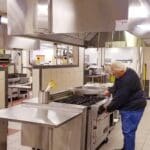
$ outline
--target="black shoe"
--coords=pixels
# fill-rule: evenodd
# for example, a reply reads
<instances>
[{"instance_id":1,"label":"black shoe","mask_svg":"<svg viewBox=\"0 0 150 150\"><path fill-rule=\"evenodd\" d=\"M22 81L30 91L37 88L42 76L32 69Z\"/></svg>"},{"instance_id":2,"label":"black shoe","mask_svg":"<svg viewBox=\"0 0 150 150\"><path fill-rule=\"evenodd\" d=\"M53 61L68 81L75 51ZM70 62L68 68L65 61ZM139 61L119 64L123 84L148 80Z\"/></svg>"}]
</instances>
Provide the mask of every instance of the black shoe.
<instances>
[{"instance_id":1,"label":"black shoe","mask_svg":"<svg viewBox=\"0 0 150 150\"><path fill-rule=\"evenodd\" d=\"M124 150L124 148L118 149L120 148L116 149L113 150Z\"/></svg>"}]
</instances>

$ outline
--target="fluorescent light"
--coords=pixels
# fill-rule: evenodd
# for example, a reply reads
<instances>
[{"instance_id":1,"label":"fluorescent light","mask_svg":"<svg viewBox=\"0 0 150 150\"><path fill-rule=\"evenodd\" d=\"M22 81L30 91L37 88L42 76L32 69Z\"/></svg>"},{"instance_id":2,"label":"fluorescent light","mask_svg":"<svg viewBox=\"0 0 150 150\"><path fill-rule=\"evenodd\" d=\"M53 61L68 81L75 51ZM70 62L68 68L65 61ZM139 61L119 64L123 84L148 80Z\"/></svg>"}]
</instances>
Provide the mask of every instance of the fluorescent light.
<instances>
[{"instance_id":1,"label":"fluorescent light","mask_svg":"<svg viewBox=\"0 0 150 150\"><path fill-rule=\"evenodd\" d=\"M110 48L111 51L109 51L113 54L115 54L119 53L119 50L121 49L117 48Z\"/></svg>"},{"instance_id":2,"label":"fluorescent light","mask_svg":"<svg viewBox=\"0 0 150 150\"><path fill-rule=\"evenodd\" d=\"M3 24L8 24L8 18L5 16L1 16L1 18L0 23Z\"/></svg>"},{"instance_id":3,"label":"fluorescent light","mask_svg":"<svg viewBox=\"0 0 150 150\"><path fill-rule=\"evenodd\" d=\"M48 14L48 5L44 4L38 4L37 7L37 12L38 16L47 16Z\"/></svg>"},{"instance_id":4,"label":"fluorescent light","mask_svg":"<svg viewBox=\"0 0 150 150\"><path fill-rule=\"evenodd\" d=\"M150 32L150 24L140 24L142 25L137 25L138 28L144 32L145 31L146 32Z\"/></svg>"},{"instance_id":5,"label":"fluorescent light","mask_svg":"<svg viewBox=\"0 0 150 150\"><path fill-rule=\"evenodd\" d=\"M131 18L145 18L149 17L150 14L148 8L143 4L139 5L141 6L130 6L129 9L129 13L128 17Z\"/></svg>"}]
</instances>

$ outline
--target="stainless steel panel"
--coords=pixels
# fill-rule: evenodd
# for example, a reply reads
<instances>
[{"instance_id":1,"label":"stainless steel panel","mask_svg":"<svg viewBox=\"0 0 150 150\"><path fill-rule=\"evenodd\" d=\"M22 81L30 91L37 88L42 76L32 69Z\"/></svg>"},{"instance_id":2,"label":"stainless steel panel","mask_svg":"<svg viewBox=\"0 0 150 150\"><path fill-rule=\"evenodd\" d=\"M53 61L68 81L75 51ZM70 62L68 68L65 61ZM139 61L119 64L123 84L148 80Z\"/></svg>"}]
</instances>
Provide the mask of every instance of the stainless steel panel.
<instances>
[{"instance_id":1,"label":"stainless steel panel","mask_svg":"<svg viewBox=\"0 0 150 150\"><path fill-rule=\"evenodd\" d=\"M109 131L110 126L109 128L110 120L110 115L108 114L104 114L100 117L104 117L100 119L98 117L97 120L97 125L96 123L97 128L95 132L95 140L94 138L95 144L95 149L106 139L108 135L110 130Z\"/></svg>"},{"instance_id":2,"label":"stainless steel panel","mask_svg":"<svg viewBox=\"0 0 150 150\"><path fill-rule=\"evenodd\" d=\"M49 24L50 14L52 14L48 12L52 11L49 8L49 0L20 0L22 1L16 0L8 0L7 6L8 8L8 21L9 19L8 26L8 33L12 35L23 35L39 33L43 32L46 34L51 29Z\"/></svg>"},{"instance_id":3,"label":"stainless steel panel","mask_svg":"<svg viewBox=\"0 0 150 150\"><path fill-rule=\"evenodd\" d=\"M84 1L76 0L60 0L62 1L56 0L31 0L33 1L27 0L8 0L8 33L11 35L15 35L41 39L56 42L60 42L73 45L84 46L84 47L93 45L98 41L96 37L96 32L109 31L115 31L115 20L122 19L127 19L128 8L128 0L124 1L116 0L100 0L102 1L96 0L93 1L89 0L82 0ZM103 33L105 34L100 34L100 40L103 40L100 43L106 42L103 39L108 39L108 33ZM88 43L91 39L93 43ZM67 32L71 34L63 34ZM96 42L93 40L95 36ZM58 33L63 33L59 35ZM104 46L105 44L100 44ZM103 17L106 16L108 17Z\"/></svg>"},{"instance_id":4,"label":"stainless steel panel","mask_svg":"<svg viewBox=\"0 0 150 150\"><path fill-rule=\"evenodd\" d=\"M82 132L82 115L81 115L68 121L64 124L60 126L57 128L52 129L43 127L36 125L27 124L23 124L22 133L22 143L23 145L44 150L85 150L81 148L82 141L82 137L83 139Z\"/></svg>"},{"instance_id":5,"label":"stainless steel panel","mask_svg":"<svg viewBox=\"0 0 150 150\"><path fill-rule=\"evenodd\" d=\"M47 32L51 31L50 25L51 23L49 21L51 15L50 4L49 0L36 0L35 12L34 16L34 20L35 24L33 25L35 25L34 30L36 32L49 33Z\"/></svg>"},{"instance_id":6,"label":"stainless steel panel","mask_svg":"<svg viewBox=\"0 0 150 150\"><path fill-rule=\"evenodd\" d=\"M15 106L11 108L3 109L0 110L0 118L3 119L19 122L28 123L34 123L46 126L51 127L51 128L56 127L64 123L70 119L71 119L81 114L83 112L80 110L71 110L73 111L67 109L50 107L49 105L35 104L36 105L30 104L20 104L22 105Z\"/></svg>"},{"instance_id":7,"label":"stainless steel panel","mask_svg":"<svg viewBox=\"0 0 150 150\"><path fill-rule=\"evenodd\" d=\"M128 0L123 1L117 0L66 0L53 0L52 7L53 16L52 21L53 19L52 26L52 31L55 33L59 33L88 32L106 32L115 30L115 20L126 19L127 19L128 9Z\"/></svg>"},{"instance_id":8,"label":"stainless steel panel","mask_svg":"<svg viewBox=\"0 0 150 150\"><path fill-rule=\"evenodd\" d=\"M37 38L36 37L41 39L46 40L57 42L67 43L70 44L75 45L84 46L84 39L81 39L76 37L76 38L71 35L61 34L48 34L50 35L46 34L40 34L36 35L28 35L32 37L33 37Z\"/></svg>"},{"instance_id":9,"label":"stainless steel panel","mask_svg":"<svg viewBox=\"0 0 150 150\"><path fill-rule=\"evenodd\" d=\"M8 11L7 9L8 19L8 33L10 34L17 35L25 34L34 33L34 14L36 6L36 0L20 0L22 1L16 0L7 0L7 5Z\"/></svg>"},{"instance_id":10,"label":"stainless steel panel","mask_svg":"<svg viewBox=\"0 0 150 150\"><path fill-rule=\"evenodd\" d=\"M8 36L7 33L7 26L5 25L0 25L0 48L3 49L11 49L15 48L20 49L39 49L40 47L40 41L35 39L21 37L15 36Z\"/></svg>"},{"instance_id":11,"label":"stainless steel panel","mask_svg":"<svg viewBox=\"0 0 150 150\"><path fill-rule=\"evenodd\" d=\"M108 126L109 126L109 118L105 119L103 118L107 115L104 113L100 115L98 115L99 107L107 103L108 101L108 99L104 99L104 100L97 103L96 104L91 106L91 108L88 112L88 130L87 134L88 132L88 137L87 150L95 150L97 147L98 146L105 140L108 135L109 130L105 133L101 132L104 131L105 127ZM98 121L98 120L100 118L104 121ZM100 138L97 137L99 136Z\"/></svg>"},{"instance_id":12,"label":"stainless steel panel","mask_svg":"<svg viewBox=\"0 0 150 150\"><path fill-rule=\"evenodd\" d=\"M81 146L82 134L81 135L82 131L82 117L81 115L69 121L65 124L59 127L60 128L55 128L53 131L53 146L52 144L53 149L51 150L81 150Z\"/></svg>"},{"instance_id":13,"label":"stainless steel panel","mask_svg":"<svg viewBox=\"0 0 150 150\"><path fill-rule=\"evenodd\" d=\"M7 38L5 42L5 48L8 49L14 49L12 48L20 49L31 50L29 49L35 50L40 48L40 41L35 39L27 38L23 37L11 36L7 36Z\"/></svg>"},{"instance_id":14,"label":"stainless steel panel","mask_svg":"<svg viewBox=\"0 0 150 150\"><path fill-rule=\"evenodd\" d=\"M69 110L68 111L82 110L82 122L81 120L82 124L81 131L80 131L82 136L81 141L81 150L85 150L86 142L86 135L87 129L86 131L87 121L87 107L82 105L67 104L60 103L56 102L52 102L48 105L51 105L51 107L56 107L60 109L60 108L64 108ZM75 124L77 124L76 122Z\"/></svg>"},{"instance_id":15,"label":"stainless steel panel","mask_svg":"<svg viewBox=\"0 0 150 150\"><path fill-rule=\"evenodd\" d=\"M69 105L53 102L48 105L45 107L50 107L53 109L65 110L69 113L73 111L74 112L82 111L82 114L72 119L67 120L65 123L60 126L56 128L49 128L49 129L43 126L30 124L23 124L22 127L22 144L26 146L34 147L35 148L39 148L43 150L48 150L48 146L49 148L49 150L57 150L59 149L64 150L68 149L71 150L75 149L76 150L86 150L84 149L85 143L85 133L86 127L85 129L86 123L86 107L77 105ZM46 145L49 144L49 146ZM82 135L82 139L81 137Z\"/></svg>"},{"instance_id":16,"label":"stainless steel panel","mask_svg":"<svg viewBox=\"0 0 150 150\"><path fill-rule=\"evenodd\" d=\"M26 124L22 124L21 140L21 144L27 146L40 149L44 150L48 150L49 145L49 141L53 138L51 137L50 137L49 132L50 134L49 129L52 133L52 129L47 128L49 127L38 126L40 125ZM51 138L49 140L48 136L49 137Z\"/></svg>"},{"instance_id":17,"label":"stainless steel panel","mask_svg":"<svg viewBox=\"0 0 150 150\"><path fill-rule=\"evenodd\" d=\"M128 7L128 0L124 1L116 0L100 0L102 1L96 0L65 0L31 0L33 1L27 0L8 0L8 33L12 35L20 35L41 38L56 41L62 41L67 43L67 40L76 43L80 43L82 46L86 38L79 39L81 38L72 38L71 37L72 41L70 40L69 35L59 35L61 34L54 35L50 35L50 33L67 33L94 32L111 31L115 30L115 20L122 19L127 19ZM93 37L95 33L91 36L87 36L87 40L89 40ZM74 42L73 39L77 40Z\"/></svg>"},{"instance_id":18,"label":"stainless steel panel","mask_svg":"<svg viewBox=\"0 0 150 150\"><path fill-rule=\"evenodd\" d=\"M128 31L139 37L145 38L149 38L150 36L150 31L148 28L146 32L146 28L147 28L149 27L145 27L145 29L141 29L139 26L139 25L143 25L145 24L150 25L150 11L149 13L150 7L150 1L148 0L130 0L129 3L129 8L128 21L129 19L128 27Z\"/></svg>"}]
</instances>

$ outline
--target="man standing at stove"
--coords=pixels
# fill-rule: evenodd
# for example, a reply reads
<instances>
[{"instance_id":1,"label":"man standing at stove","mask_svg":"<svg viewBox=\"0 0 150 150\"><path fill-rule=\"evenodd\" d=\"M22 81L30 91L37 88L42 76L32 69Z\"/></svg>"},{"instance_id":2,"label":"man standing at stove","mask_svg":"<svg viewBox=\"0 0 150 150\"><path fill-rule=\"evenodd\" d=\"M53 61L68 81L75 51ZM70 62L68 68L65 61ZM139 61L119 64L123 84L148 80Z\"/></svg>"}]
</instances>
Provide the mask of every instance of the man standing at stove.
<instances>
[{"instance_id":1,"label":"man standing at stove","mask_svg":"<svg viewBox=\"0 0 150 150\"><path fill-rule=\"evenodd\" d=\"M122 127L122 131L124 138L124 145L122 149L119 150L135 150L135 141L136 131L139 123L143 114L146 104L146 100L142 88L141 84L140 79L137 74L134 70L126 67L123 63L119 62L116 61L111 64L111 71L112 73L115 77L115 82L113 87L109 88L104 93L105 96L110 96L111 93L113 97L113 98L109 105L105 108L107 112L111 112L115 110L119 110L121 117Z\"/></svg>"}]
</instances>

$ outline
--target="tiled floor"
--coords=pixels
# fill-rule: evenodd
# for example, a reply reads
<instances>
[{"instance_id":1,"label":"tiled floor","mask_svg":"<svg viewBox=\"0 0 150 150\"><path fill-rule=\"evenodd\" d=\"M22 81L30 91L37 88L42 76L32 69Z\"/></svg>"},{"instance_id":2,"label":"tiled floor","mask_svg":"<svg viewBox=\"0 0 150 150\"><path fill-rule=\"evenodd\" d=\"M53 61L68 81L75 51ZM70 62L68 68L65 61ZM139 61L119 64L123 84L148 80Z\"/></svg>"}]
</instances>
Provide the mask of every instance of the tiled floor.
<instances>
[{"instance_id":1,"label":"tiled floor","mask_svg":"<svg viewBox=\"0 0 150 150\"><path fill-rule=\"evenodd\" d=\"M136 140L136 150L150 150L150 101L149 101L143 117L141 121L140 125L138 129ZM123 143L123 138L122 136L120 127L121 127L120 123L121 122L117 123L109 136L109 140L108 143L103 145L100 149L101 150L113 150L115 148L121 148ZM7 150L32 150L30 149L32 148L26 147L21 146L20 131L19 132L15 132L15 133L8 136L8 146ZM9 128L19 130L21 129L21 125L17 123L9 123Z\"/></svg>"}]
</instances>

